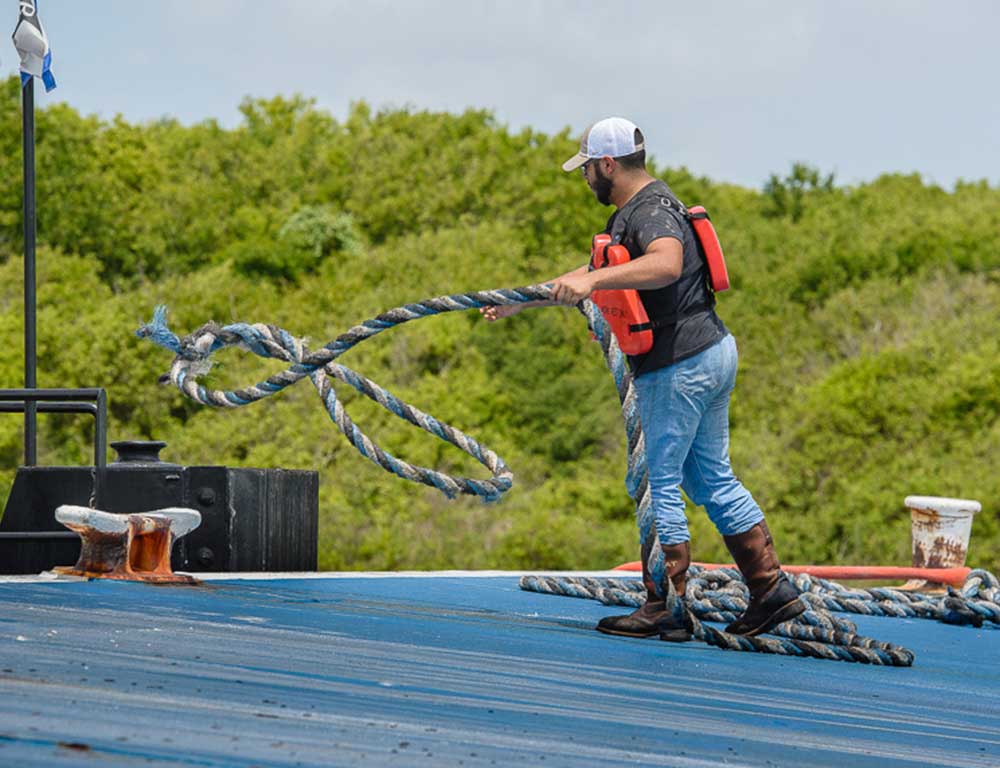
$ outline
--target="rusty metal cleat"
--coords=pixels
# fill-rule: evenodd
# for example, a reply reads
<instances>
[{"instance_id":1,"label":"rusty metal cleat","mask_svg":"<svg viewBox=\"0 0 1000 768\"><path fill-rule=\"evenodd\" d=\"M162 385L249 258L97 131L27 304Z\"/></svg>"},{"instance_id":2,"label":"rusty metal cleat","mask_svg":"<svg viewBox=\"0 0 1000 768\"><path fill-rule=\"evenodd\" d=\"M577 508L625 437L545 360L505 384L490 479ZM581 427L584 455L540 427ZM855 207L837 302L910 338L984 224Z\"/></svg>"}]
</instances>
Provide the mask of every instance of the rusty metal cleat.
<instances>
[{"instance_id":1,"label":"rusty metal cleat","mask_svg":"<svg viewBox=\"0 0 1000 768\"><path fill-rule=\"evenodd\" d=\"M167 508L146 512L124 515L71 505L60 505L54 515L60 523L79 534L81 539L81 551L77 562L73 567L62 566L54 569L56 573L91 578L102 578L167 583L197 583L189 574L173 573L170 562L173 542L198 527L201 522L201 514L196 510L185 508Z\"/></svg>"}]
</instances>

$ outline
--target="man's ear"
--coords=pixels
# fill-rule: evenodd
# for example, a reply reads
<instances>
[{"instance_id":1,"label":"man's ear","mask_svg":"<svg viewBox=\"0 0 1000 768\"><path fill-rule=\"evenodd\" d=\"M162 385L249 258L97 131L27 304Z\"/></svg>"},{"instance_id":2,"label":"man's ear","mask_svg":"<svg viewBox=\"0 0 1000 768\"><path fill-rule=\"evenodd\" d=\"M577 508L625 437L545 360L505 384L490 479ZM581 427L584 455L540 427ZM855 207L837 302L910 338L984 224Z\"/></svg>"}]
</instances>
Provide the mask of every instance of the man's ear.
<instances>
[{"instance_id":1,"label":"man's ear","mask_svg":"<svg viewBox=\"0 0 1000 768\"><path fill-rule=\"evenodd\" d=\"M617 162L612 158L608 156L600 158L600 162L603 173L606 177L611 175L618 167Z\"/></svg>"}]
</instances>

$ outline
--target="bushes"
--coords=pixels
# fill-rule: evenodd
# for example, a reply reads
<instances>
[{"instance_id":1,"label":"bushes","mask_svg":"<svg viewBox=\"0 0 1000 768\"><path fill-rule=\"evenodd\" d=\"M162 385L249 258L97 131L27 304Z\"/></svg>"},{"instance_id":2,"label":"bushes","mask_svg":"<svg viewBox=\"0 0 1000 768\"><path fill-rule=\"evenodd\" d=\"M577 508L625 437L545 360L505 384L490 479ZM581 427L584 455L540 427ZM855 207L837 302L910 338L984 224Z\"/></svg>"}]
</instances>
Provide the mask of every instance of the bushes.
<instances>
[{"instance_id":1,"label":"bushes","mask_svg":"<svg viewBox=\"0 0 1000 768\"><path fill-rule=\"evenodd\" d=\"M211 122L186 127L169 120L140 126L81 117L63 105L39 113L39 336L41 386L107 386L110 397L112 438L164 438L172 461L309 468L321 471L321 565L332 568L551 567L597 568L636 558L637 537L624 487L625 448L614 387L578 313L567 308L532 310L491 326L470 311L426 319L387 332L352 350L340 360L427 412L468 432L504 457L515 472L515 488L497 505L445 500L436 492L398 480L369 464L338 435L307 383L245 409L223 412L198 407L155 381L171 357L132 335L158 302L169 304L171 328L183 334L210 320L275 323L317 346L383 310L431 296L540 282L585 262L589 239L608 217L579 178L558 167L576 148L572 136L507 131L488 113L375 112L360 103L341 124L300 97L245 101L243 125L228 131ZM909 493L972 496L984 503L974 527L971 564L1000 568L1000 484L992 465L1000 450L1000 280L1000 190L983 183L960 184L949 193L911 176L888 176L848 189L803 165L759 192L698 178L685 170L658 170L684 200L707 205L724 243L735 289L719 296L719 312L740 343L741 371L731 410L733 467L765 508L786 561L908 562L908 519L901 500ZM0 111L0 198L0 374L9 387L22 381L18 130L16 109ZM416 430L347 390L340 396L361 428L406 460L478 478L485 470L458 451ZM88 461L87 420L42 415L41 458L50 463ZM212 385L229 388L255 383L281 366L229 350L211 374ZM701 560L727 557L706 515L690 510L695 553ZM0 452L9 482L21 449L18 419L0 419ZM6 105L17 97L13 78L0 91Z\"/></svg>"}]
</instances>

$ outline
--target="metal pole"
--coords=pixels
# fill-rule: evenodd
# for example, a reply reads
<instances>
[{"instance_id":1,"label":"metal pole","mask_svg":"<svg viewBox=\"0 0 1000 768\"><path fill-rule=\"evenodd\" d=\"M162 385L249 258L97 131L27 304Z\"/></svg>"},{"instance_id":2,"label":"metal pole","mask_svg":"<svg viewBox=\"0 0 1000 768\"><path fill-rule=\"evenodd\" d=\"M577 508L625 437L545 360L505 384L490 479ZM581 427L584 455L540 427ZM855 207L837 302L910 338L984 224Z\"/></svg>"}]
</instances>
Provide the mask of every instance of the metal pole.
<instances>
[{"instance_id":1,"label":"metal pole","mask_svg":"<svg viewBox=\"0 0 1000 768\"><path fill-rule=\"evenodd\" d=\"M94 448L95 452L94 463L96 468L102 468L106 466L107 441L107 397L106 392L103 388L99 388L97 394L96 403L95 426L95 437Z\"/></svg>"},{"instance_id":2,"label":"metal pole","mask_svg":"<svg viewBox=\"0 0 1000 768\"><path fill-rule=\"evenodd\" d=\"M24 331L25 353L25 389L31 389L37 387L36 372L36 282L35 259L36 233L34 105L34 79L32 76L22 88L23 122L24 233ZM26 401L24 428L25 466L34 466L37 462L36 403Z\"/></svg>"}]
</instances>

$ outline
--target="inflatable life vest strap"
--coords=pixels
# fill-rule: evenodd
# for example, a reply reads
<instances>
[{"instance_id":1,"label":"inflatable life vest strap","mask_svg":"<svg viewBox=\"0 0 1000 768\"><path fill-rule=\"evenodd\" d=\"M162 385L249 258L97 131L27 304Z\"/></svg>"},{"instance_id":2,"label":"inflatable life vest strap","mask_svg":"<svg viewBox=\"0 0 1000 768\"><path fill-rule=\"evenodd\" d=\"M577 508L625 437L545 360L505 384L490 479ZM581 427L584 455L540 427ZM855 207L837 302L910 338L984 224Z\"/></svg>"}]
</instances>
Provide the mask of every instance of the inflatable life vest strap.
<instances>
[{"instance_id":1,"label":"inflatable life vest strap","mask_svg":"<svg viewBox=\"0 0 1000 768\"><path fill-rule=\"evenodd\" d=\"M675 208L687 221L695 236L699 252L708 269L708 286L713 293L725 291L731 287L722 247L707 210L702 205L686 206L673 194L661 194L660 199L669 207Z\"/></svg>"},{"instance_id":2,"label":"inflatable life vest strap","mask_svg":"<svg viewBox=\"0 0 1000 768\"><path fill-rule=\"evenodd\" d=\"M633 324L629 325L629 331L635 333L648 330L655 330L664 327L676 324L679 320L698 315L708 311L714 308L715 304L714 300L710 301L699 302L686 308L683 312L651 319L643 323Z\"/></svg>"}]
</instances>

